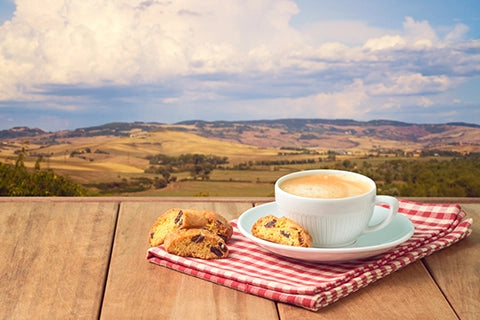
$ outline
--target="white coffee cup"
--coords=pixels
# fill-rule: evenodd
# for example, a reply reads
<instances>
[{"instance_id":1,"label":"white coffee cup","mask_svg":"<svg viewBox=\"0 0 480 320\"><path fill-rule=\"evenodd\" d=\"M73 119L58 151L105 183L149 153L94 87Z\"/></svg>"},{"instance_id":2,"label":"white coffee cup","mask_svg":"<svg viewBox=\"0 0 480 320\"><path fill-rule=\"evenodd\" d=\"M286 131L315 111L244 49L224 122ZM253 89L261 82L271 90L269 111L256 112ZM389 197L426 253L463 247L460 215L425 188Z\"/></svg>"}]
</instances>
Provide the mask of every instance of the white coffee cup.
<instances>
[{"instance_id":1,"label":"white coffee cup","mask_svg":"<svg viewBox=\"0 0 480 320\"><path fill-rule=\"evenodd\" d=\"M376 195L376 184L372 179L357 173L346 171L324 169L326 170L308 170L291 173L281 177L275 182L275 198L280 216L286 216L303 226L312 235L314 247L341 247L353 244L360 235L378 230L388 225L397 213L398 209L398 200L394 197L382 195ZM383 221L373 226L369 226L376 204L387 204L389 208L389 213Z\"/></svg>"}]
</instances>

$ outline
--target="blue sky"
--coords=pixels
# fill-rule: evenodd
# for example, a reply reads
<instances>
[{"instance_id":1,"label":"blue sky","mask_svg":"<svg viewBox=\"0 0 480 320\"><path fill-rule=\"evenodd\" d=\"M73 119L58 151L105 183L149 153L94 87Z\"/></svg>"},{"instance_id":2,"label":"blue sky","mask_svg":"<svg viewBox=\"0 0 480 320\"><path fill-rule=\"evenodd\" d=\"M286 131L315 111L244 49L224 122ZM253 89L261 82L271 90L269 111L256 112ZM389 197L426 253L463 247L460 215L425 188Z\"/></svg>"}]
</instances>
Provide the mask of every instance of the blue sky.
<instances>
[{"instance_id":1,"label":"blue sky","mask_svg":"<svg viewBox=\"0 0 480 320\"><path fill-rule=\"evenodd\" d=\"M0 0L0 130L18 126L36 127L50 131L91 126L117 121L136 121L173 123L184 120L244 120L294 118L345 118L359 120L385 119L417 123L439 123L457 121L480 124L480 1L431 1L329 0L325 1L247 0L162 1L158 0L47 0Z\"/></svg>"}]
</instances>

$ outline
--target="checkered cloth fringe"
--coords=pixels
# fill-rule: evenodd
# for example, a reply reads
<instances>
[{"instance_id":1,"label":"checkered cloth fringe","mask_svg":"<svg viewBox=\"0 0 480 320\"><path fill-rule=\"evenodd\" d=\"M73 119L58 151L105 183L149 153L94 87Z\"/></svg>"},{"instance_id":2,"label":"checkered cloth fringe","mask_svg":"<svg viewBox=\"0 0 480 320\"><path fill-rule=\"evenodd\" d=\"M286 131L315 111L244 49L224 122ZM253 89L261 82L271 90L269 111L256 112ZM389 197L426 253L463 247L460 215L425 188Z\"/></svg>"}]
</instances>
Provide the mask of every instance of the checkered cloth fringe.
<instances>
[{"instance_id":1,"label":"checkered cloth fringe","mask_svg":"<svg viewBox=\"0 0 480 320\"><path fill-rule=\"evenodd\" d=\"M472 219L465 219L466 214L458 204L424 204L401 200L399 212L409 218L415 228L414 234L409 240L385 253L370 258L333 264L313 263L281 257L265 250L243 236L237 229L236 220L231 222L234 227L234 234L229 243L230 255L225 259L205 260L175 256L167 253L162 246L150 248L146 256L150 262L245 292L281 302L296 305L307 309L316 311L374 282L411 263L460 241L471 233Z\"/></svg>"}]
</instances>

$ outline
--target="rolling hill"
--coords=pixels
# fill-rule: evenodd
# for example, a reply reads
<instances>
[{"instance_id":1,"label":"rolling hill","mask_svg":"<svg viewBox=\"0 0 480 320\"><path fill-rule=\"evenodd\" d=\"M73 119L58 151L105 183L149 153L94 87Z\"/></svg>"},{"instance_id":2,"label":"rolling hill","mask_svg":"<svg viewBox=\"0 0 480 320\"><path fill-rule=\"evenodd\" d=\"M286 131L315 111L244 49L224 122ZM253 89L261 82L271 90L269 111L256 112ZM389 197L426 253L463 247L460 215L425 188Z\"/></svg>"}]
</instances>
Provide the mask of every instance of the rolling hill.
<instances>
[{"instance_id":1,"label":"rolling hill","mask_svg":"<svg viewBox=\"0 0 480 320\"><path fill-rule=\"evenodd\" d=\"M47 132L37 128L18 127L0 131L0 141L4 147L9 144L29 143L29 149L43 149L41 153L50 152L56 153L81 148L110 149L114 153L142 155L152 152L165 152L175 154L189 152L201 152L201 150L194 151L201 145L204 153L217 152L226 147L225 151L242 154L247 146L273 149L284 148L311 148L319 150L336 150L341 149L364 152L380 148L394 149L399 148L409 151L423 149L451 150L461 152L480 152L480 126L475 124L459 123L431 124L414 124L385 120L376 120L364 122L352 120L304 119L281 119L279 120L232 121L214 121L210 122L197 120L187 121L171 124L135 122L127 123L115 123L63 131ZM219 142L230 143L230 147ZM208 142L204 139L215 140ZM70 145L69 149L64 145Z\"/></svg>"},{"instance_id":2,"label":"rolling hill","mask_svg":"<svg viewBox=\"0 0 480 320\"><path fill-rule=\"evenodd\" d=\"M343 157L366 158L372 156L402 155L411 157L423 150L432 150L437 153L480 153L480 126L473 124L457 123L435 124L413 124L383 120L368 121L311 119L282 119L278 120L239 121L202 121L194 120L171 124L135 122L127 123L114 123L71 130L47 132L37 128L18 127L0 131L0 162L13 164L19 153L24 151L26 167L33 168L38 158L42 157L41 167L54 169L57 173L71 177L74 181L84 184L130 181L147 177L154 179L155 175L144 173L151 166L149 157L160 154L176 157L188 153L209 154L228 158L228 167L244 166L249 167L249 163L274 163L279 160L292 161L328 159L330 153ZM199 192L203 194L224 194L227 182L236 182L227 186L229 191L238 188L237 194L243 194L248 189L255 195L259 194L259 189L270 190L272 181L282 172L273 172L280 167L265 165L261 170L230 172L216 171L211 179L219 182L216 191ZM189 177L187 172L177 174L179 181L171 184L167 188L145 195L171 194L196 194L206 186L202 181L192 181L187 185L181 181ZM208 188L214 188L211 182Z\"/></svg>"},{"instance_id":3,"label":"rolling hill","mask_svg":"<svg viewBox=\"0 0 480 320\"><path fill-rule=\"evenodd\" d=\"M268 148L292 147L321 148L364 148L371 148L373 143L381 145L392 145L399 144L403 147L422 148L454 149L463 146L477 151L480 145L480 125L464 123L424 124L415 124L386 120L374 120L365 122L343 119L330 120L326 119L282 119L278 120L230 121L208 121L194 120L181 122L174 124L134 122L128 123L111 123L103 125L56 132L46 132L37 128L18 127L0 131L0 142L26 140L32 143L48 145L57 143L61 141L91 137L138 137L153 132L178 131L192 133L206 138Z\"/></svg>"}]
</instances>

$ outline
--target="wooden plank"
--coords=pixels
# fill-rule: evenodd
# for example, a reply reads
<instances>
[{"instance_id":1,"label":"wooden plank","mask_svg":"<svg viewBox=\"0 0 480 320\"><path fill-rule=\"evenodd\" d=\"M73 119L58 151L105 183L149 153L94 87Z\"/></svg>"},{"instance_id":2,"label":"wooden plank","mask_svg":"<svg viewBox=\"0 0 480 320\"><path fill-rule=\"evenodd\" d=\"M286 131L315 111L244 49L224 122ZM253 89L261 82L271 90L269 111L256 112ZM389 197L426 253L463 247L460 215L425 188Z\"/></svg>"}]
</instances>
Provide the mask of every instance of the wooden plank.
<instances>
[{"instance_id":1,"label":"wooden plank","mask_svg":"<svg viewBox=\"0 0 480 320\"><path fill-rule=\"evenodd\" d=\"M234 202L165 202L125 202L121 204L114 248L101 315L102 319L134 318L185 319L278 319L274 302L218 285L159 266L147 262L145 258L148 247L147 241L150 228L159 215L168 209L173 207L207 209L214 210L229 219L235 218L245 210L251 207L251 203L245 202L240 203Z\"/></svg>"},{"instance_id":2,"label":"wooden plank","mask_svg":"<svg viewBox=\"0 0 480 320\"><path fill-rule=\"evenodd\" d=\"M116 203L68 202L42 201L44 202L0 202L0 237L2 241L0 253L0 270L0 319L23 319L57 319L86 318L90 319L98 317L108 266L118 206Z\"/></svg>"},{"instance_id":3,"label":"wooden plank","mask_svg":"<svg viewBox=\"0 0 480 320\"><path fill-rule=\"evenodd\" d=\"M480 218L480 204L463 204L462 206L467 213L467 216L473 218L474 222L472 225L473 232L469 237L450 247L440 251L426 258L426 264L432 275L449 301L456 311L460 319L480 319L480 228L479 224Z\"/></svg>"},{"instance_id":4,"label":"wooden plank","mask_svg":"<svg viewBox=\"0 0 480 320\"><path fill-rule=\"evenodd\" d=\"M280 304L278 306L281 319L309 319L313 320L318 319L457 319L454 313L440 291L430 277L422 262L418 261L332 304L317 312L312 312L288 305Z\"/></svg>"}]
</instances>

